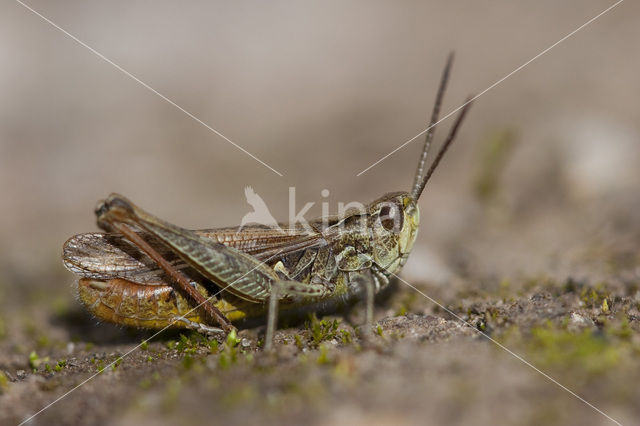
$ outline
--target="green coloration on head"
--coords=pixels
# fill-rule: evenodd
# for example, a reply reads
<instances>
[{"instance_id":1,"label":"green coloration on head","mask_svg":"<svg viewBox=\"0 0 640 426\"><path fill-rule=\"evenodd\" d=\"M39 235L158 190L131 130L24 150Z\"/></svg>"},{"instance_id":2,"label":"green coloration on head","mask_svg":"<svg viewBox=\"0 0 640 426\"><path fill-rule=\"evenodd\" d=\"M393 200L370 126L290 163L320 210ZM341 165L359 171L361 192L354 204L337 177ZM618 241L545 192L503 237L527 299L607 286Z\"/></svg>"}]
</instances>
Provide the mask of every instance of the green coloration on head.
<instances>
[{"instance_id":1,"label":"green coloration on head","mask_svg":"<svg viewBox=\"0 0 640 426\"><path fill-rule=\"evenodd\" d=\"M420 218L418 205L409 194L400 192L388 194L372 203L369 208L370 214L369 227L372 237L373 261L388 272L393 274L397 273L406 261L413 247L418 231Z\"/></svg>"}]
</instances>

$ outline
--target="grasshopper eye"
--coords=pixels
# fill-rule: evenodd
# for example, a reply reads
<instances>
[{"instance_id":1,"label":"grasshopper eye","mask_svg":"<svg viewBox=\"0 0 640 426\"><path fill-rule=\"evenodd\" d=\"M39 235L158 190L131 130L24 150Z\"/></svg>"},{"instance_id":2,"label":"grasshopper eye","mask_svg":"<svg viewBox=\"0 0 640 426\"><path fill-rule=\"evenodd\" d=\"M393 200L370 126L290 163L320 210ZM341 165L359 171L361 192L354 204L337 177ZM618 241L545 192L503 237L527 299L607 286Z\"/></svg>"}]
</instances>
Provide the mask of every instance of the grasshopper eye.
<instances>
[{"instance_id":1,"label":"grasshopper eye","mask_svg":"<svg viewBox=\"0 0 640 426\"><path fill-rule=\"evenodd\" d=\"M392 232L397 233L402 229L403 223L403 215L401 210L399 206L393 203L389 203L384 205L381 209L379 215L380 220L381 224L385 230Z\"/></svg>"}]
</instances>

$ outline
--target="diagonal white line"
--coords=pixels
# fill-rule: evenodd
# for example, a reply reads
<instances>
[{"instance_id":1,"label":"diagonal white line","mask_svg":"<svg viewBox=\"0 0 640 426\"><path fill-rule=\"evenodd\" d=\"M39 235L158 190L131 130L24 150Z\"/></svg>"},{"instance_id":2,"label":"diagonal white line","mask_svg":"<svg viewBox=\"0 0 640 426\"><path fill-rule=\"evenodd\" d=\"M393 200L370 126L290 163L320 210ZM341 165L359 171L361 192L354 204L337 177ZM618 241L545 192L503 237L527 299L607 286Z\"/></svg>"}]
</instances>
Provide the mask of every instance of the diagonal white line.
<instances>
[{"instance_id":1,"label":"diagonal white line","mask_svg":"<svg viewBox=\"0 0 640 426\"><path fill-rule=\"evenodd\" d=\"M90 381L99 375L105 370L109 368L129 355L170 327L179 320L173 320L166 326L155 333L150 337L144 340L127 352L106 366L63 394L21 422L18 426L22 426L34 418ZM219 294L261 266L281 253L284 250L281 250L276 253L247 272L220 290L209 297L203 302L199 304L181 316L186 317L205 303L207 303Z\"/></svg>"},{"instance_id":2,"label":"diagonal white line","mask_svg":"<svg viewBox=\"0 0 640 426\"><path fill-rule=\"evenodd\" d=\"M67 31L20 0L14 0L19 4L36 15L49 24L60 31L73 40L90 51L94 54L120 71L124 74L138 83L170 104L229 143L278 175L282 177L284 175L278 171L221 133L179 105L144 82L125 69L108 58Z\"/></svg>"},{"instance_id":3,"label":"diagonal white line","mask_svg":"<svg viewBox=\"0 0 640 426\"><path fill-rule=\"evenodd\" d=\"M360 172L356 176L358 177L377 165L395 153L400 150L438 124L457 112L495 87L525 67L545 54L558 45L574 35L581 30L623 2L625 0L618 0L618 1L568 34L527 61L470 99L466 102L450 112L435 123L422 131L396 148Z\"/></svg>"},{"instance_id":4,"label":"diagonal white line","mask_svg":"<svg viewBox=\"0 0 640 426\"><path fill-rule=\"evenodd\" d=\"M478 332L484 337L538 373L590 407L611 421L621 426L622 424L608 415L604 412L559 382L555 379L539 369L521 356L515 353L491 337L487 334L471 324L452 311L411 284L394 273L390 273L396 278L413 289L424 297L444 310L467 326Z\"/></svg>"}]
</instances>

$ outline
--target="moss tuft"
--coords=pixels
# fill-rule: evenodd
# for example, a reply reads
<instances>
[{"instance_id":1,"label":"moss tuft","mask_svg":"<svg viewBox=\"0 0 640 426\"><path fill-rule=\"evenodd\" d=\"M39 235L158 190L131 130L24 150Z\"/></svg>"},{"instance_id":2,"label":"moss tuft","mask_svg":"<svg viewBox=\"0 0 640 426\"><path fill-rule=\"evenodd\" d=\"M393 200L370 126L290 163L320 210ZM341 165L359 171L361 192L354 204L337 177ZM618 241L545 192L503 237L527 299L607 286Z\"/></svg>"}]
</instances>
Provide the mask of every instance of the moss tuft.
<instances>
[{"instance_id":1,"label":"moss tuft","mask_svg":"<svg viewBox=\"0 0 640 426\"><path fill-rule=\"evenodd\" d=\"M530 345L531 353L540 365L554 367L575 367L592 374L600 374L617 365L621 357L619 345L613 344L603 337L595 334L591 329L586 329L578 333L573 333L567 330L557 328L551 325L531 329L532 340Z\"/></svg>"},{"instance_id":2,"label":"moss tuft","mask_svg":"<svg viewBox=\"0 0 640 426\"><path fill-rule=\"evenodd\" d=\"M0 395L8 391L9 387L9 380L3 371L0 371Z\"/></svg>"},{"instance_id":3,"label":"moss tuft","mask_svg":"<svg viewBox=\"0 0 640 426\"><path fill-rule=\"evenodd\" d=\"M318 320L318 319L314 312L310 317L309 321L305 322L305 327L310 333L312 343L316 346L325 341L334 339L338 335L339 320Z\"/></svg>"}]
</instances>

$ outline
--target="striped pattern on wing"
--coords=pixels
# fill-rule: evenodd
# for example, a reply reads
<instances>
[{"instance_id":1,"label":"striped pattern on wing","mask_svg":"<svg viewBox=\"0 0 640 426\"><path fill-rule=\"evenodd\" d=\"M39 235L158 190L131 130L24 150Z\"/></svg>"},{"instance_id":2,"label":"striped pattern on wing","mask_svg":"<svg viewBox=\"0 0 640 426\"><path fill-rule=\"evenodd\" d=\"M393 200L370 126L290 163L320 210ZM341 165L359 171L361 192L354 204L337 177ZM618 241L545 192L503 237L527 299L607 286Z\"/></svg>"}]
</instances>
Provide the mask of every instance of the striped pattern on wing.
<instances>
[{"instance_id":1,"label":"striped pattern on wing","mask_svg":"<svg viewBox=\"0 0 640 426\"><path fill-rule=\"evenodd\" d=\"M167 279L164 273L149 257L121 235L117 234L96 232L75 235L63 245L63 262L67 269L83 277L97 279L123 278L142 284L155 285L167 283ZM259 226L244 227L239 233L237 228L228 228L199 230L193 231L198 235L241 251L252 256L260 261L265 261L277 253L279 257L314 247L320 247L327 244L319 233L309 233L302 229L285 229L281 231ZM175 267L190 275L194 274L193 269L156 238L145 232L140 233L156 250ZM276 263L276 258L268 263Z\"/></svg>"}]
</instances>

